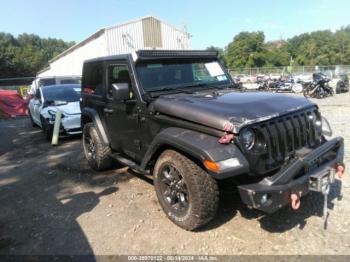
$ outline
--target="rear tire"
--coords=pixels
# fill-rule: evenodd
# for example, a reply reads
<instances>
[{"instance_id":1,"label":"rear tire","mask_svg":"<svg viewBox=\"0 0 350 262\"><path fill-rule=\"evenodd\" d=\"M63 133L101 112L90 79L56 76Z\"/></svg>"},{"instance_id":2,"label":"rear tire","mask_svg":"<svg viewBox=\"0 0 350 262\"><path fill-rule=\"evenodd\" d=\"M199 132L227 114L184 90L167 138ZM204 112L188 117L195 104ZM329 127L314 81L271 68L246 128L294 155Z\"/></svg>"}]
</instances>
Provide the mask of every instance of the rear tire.
<instances>
[{"instance_id":1,"label":"rear tire","mask_svg":"<svg viewBox=\"0 0 350 262\"><path fill-rule=\"evenodd\" d=\"M158 200L162 208L170 220L182 228L188 230L193 230L207 223L213 219L217 212L219 201L219 193L216 181L207 173L195 163L183 155L173 150L165 150L160 156L155 164L154 173L154 185Z\"/></svg>"},{"instance_id":2,"label":"rear tire","mask_svg":"<svg viewBox=\"0 0 350 262\"><path fill-rule=\"evenodd\" d=\"M93 123L88 123L84 125L83 132L83 147L85 156L91 168L97 171L107 170L113 166L113 159L110 157L111 151L110 147L105 145L101 140Z\"/></svg>"}]
</instances>

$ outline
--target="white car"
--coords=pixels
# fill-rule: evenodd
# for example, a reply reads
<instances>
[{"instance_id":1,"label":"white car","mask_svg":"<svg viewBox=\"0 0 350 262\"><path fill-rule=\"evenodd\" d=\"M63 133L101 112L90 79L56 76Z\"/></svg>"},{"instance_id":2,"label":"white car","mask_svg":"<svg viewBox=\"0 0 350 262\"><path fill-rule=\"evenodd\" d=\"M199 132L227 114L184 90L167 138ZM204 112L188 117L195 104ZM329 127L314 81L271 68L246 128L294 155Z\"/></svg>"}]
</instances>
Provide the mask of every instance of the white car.
<instances>
[{"instance_id":1,"label":"white car","mask_svg":"<svg viewBox=\"0 0 350 262\"><path fill-rule=\"evenodd\" d=\"M69 84L63 85L44 86L37 89L33 98L29 101L28 110L33 126L37 125L42 128L45 133L48 140L51 139L57 111L61 111L60 135L71 135L81 133L81 122L80 99L81 86L78 84Z\"/></svg>"}]
</instances>

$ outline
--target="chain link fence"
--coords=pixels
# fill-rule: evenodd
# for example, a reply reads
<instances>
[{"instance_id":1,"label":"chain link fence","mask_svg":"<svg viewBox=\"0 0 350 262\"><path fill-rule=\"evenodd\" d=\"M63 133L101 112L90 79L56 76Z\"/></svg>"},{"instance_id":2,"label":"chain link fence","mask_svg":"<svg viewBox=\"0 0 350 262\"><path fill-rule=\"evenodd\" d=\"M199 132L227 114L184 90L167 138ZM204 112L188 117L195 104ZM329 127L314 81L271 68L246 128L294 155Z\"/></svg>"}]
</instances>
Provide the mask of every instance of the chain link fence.
<instances>
[{"instance_id":1,"label":"chain link fence","mask_svg":"<svg viewBox=\"0 0 350 262\"><path fill-rule=\"evenodd\" d=\"M311 74L317 72L322 72L326 74L331 78L335 78L342 74L350 74L350 65L330 65L328 66L295 66L275 67L271 67L249 68L242 68L228 69L230 73L233 77L241 75L257 76L260 75L276 75L280 76L287 75L300 75Z\"/></svg>"}]
</instances>

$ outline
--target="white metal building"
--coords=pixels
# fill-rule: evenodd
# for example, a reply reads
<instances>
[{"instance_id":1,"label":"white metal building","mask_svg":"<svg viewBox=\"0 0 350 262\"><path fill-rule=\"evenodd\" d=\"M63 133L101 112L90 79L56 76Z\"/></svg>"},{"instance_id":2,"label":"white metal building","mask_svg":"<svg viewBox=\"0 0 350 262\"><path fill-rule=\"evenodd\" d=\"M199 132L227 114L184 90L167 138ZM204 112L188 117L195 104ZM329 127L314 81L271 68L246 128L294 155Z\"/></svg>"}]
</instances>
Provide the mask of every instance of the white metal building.
<instances>
[{"instance_id":1,"label":"white metal building","mask_svg":"<svg viewBox=\"0 0 350 262\"><path fill-rule=\"evenodd\" d=\"M149 16L118 25L108 27L101 29L81 42L73 46L49 61L49 67L37 73L39 78L45 77L74 76L79 76L82 72L83 61L87 59L104 56L128 53L140 49L162 49L185 50L191 49L191 35L184 31L176 28L152 16Z\"/></svg>"}]
</instances>

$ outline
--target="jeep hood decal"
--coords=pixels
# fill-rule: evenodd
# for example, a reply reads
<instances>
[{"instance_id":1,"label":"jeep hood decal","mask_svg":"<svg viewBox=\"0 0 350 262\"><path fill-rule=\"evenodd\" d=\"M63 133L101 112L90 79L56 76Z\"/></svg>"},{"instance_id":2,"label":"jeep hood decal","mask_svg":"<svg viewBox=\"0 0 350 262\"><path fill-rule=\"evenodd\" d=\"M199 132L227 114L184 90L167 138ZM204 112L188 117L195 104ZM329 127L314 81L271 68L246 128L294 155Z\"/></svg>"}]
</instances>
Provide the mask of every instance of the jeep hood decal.
<instances>
[{"instance_id":1,"label":"jeep hood decal","mask_svg":"<svg viewBox=\"0 0 350 262\"><path fill-rule=\"evenodd\" d=\"M186 94L179 94L162 96L155 100L152 106L154 111L163 114L190 121L220 130L224 130L224 126L229 122L233 124L233 132L237 134L243 126L266 120L301 109L317 106L303 97L295 97L279 94L272 93L250 92L224 91L220 91L219 95L215 95L211 92L206 92L196 93L192 95Z\"/></svg>"}]
</instances>

